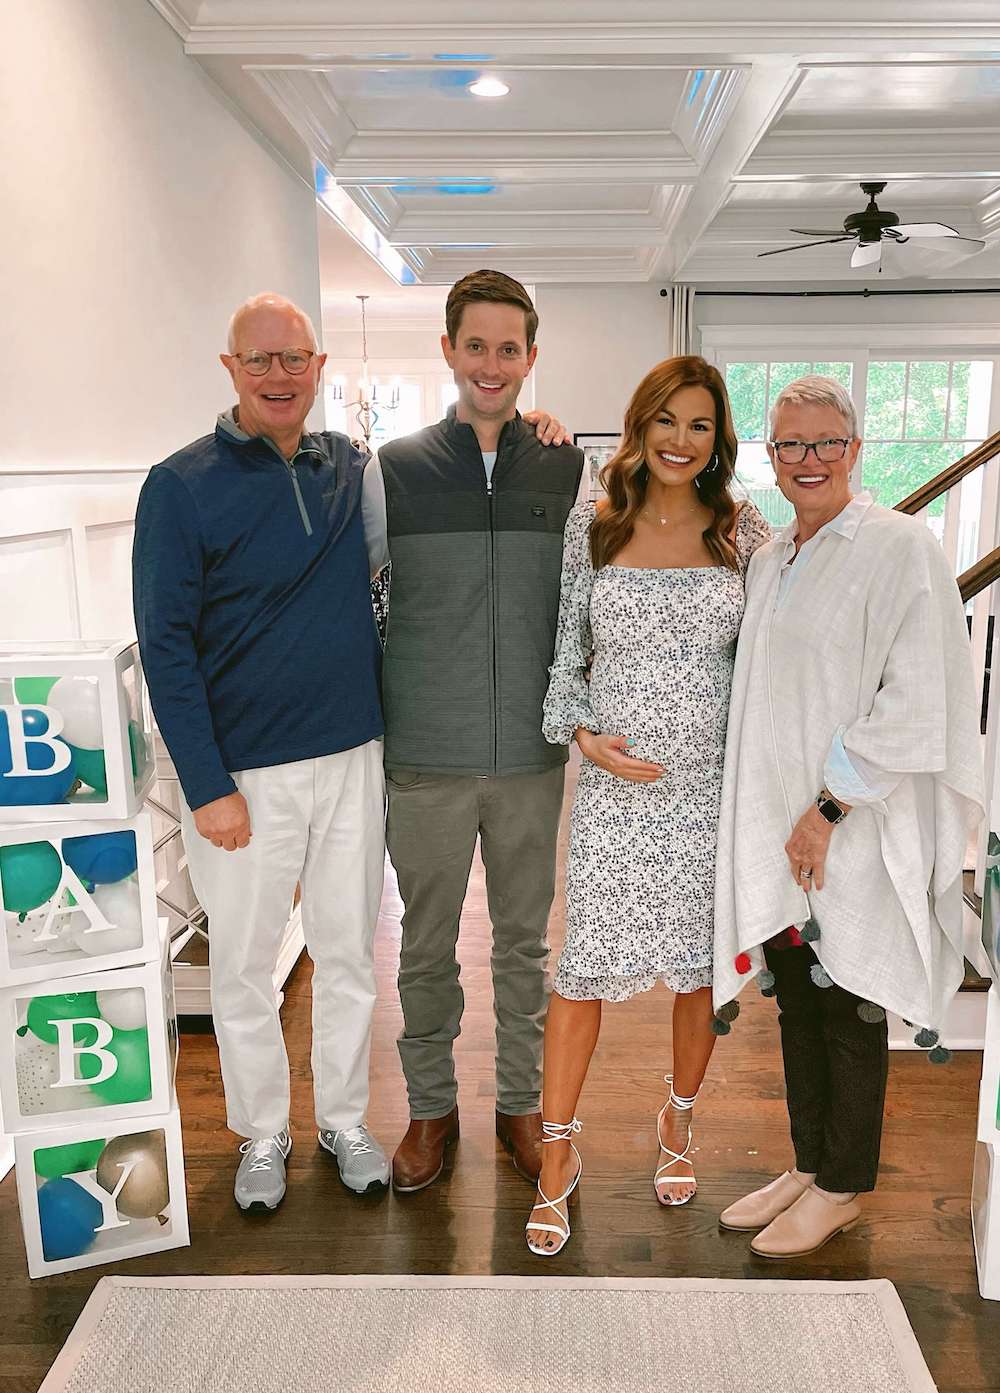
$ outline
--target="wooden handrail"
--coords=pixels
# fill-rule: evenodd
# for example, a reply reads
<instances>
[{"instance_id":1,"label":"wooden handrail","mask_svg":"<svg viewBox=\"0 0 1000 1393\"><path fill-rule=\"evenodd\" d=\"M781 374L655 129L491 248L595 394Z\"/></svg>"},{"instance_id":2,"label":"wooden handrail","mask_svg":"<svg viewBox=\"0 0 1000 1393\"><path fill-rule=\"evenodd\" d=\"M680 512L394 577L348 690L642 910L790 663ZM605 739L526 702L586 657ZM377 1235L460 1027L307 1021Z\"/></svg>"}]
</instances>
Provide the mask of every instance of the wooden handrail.
<instances>
[{"instance_id":1,"label":"wooden handrail","mask_svg":"<svg viewBox=\"0 0 1000 1393\"><path fill-rule=\"evenodd\" d=\"M959 576L957 580L963 603L973 598L1000 578L1000 546L979 560Z\"/></svg>"},{"instance_id":2,"label":"wooden handrail","mask_svg":"<svg viewBox=\"0 0 1000 1393\"><path fill-rule=\"evenodd\" d=\"M909 514L916 514L965 478L968 474L1000 453L1000 430L965 456L946 468L895 506L896 510Z\"/></svg>"}]
</instances>

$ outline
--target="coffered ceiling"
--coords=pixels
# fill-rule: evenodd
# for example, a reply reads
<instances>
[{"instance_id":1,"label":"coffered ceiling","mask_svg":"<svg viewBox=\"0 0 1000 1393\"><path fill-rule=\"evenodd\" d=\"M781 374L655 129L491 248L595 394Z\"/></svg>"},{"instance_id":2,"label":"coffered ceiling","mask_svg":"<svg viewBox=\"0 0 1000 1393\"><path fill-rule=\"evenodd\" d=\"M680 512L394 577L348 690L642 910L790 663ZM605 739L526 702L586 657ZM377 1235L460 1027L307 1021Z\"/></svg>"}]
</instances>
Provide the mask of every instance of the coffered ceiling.
<instances>
[{"instance_id":1,"label":"coffered ceiling","mask_svg":"<svg viewBox=\"0 0 1000 1393\"><path fill-rule=\"evenodd\" d=\"M788 227L835 228L865 204L859 180L887 180L881 203L907 221L940 221L988 242L987 250L948 270L948 279L1000 274L1000 3L984 0L774 0L508 0L501 6L454 0L149 0L180 33L186 49L287 162L314 184L325 207L402 283L446 284L485 262L531 282L646 281L843 280L850 244L815 247L760 261L756 253L796 241ZM501 78L509 95L483 99L468 90L483 75Z\"/></svg>"}]
</instances>

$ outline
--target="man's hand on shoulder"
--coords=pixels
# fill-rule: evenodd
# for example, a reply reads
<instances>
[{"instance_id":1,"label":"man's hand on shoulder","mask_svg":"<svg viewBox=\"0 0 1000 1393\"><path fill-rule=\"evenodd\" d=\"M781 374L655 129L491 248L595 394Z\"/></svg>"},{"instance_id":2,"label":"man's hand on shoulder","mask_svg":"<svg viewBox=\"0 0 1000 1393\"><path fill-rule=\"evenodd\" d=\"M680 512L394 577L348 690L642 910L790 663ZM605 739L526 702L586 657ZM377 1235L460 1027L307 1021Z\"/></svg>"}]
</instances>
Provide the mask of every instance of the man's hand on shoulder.
<instances>
[{"instance_id":1,"label":"man's hand on shoulder","mask_svg":"<svg viewBox=\"0 0 1000 1393\"><path fill-rule=\"evenodd\" d=\"M215 846L228 851L245 848L251 839L251 827L248 806L242 794L237 791L203 805L194 811L193 816L197 831Z\"/></svg>"},{"instance_id":2,"label":"man's hand on shoulder","mask_svg":"<svg viewBox=\"0 0 1000 1393\"><path fill-rule=\"evenodd\" d=\"M526 423L535 427L536 435L543 445L560 445L572 443L572 437L560 421L544 411L533 410L523 413L522 418Z\"/></svg>"}]
</instances>

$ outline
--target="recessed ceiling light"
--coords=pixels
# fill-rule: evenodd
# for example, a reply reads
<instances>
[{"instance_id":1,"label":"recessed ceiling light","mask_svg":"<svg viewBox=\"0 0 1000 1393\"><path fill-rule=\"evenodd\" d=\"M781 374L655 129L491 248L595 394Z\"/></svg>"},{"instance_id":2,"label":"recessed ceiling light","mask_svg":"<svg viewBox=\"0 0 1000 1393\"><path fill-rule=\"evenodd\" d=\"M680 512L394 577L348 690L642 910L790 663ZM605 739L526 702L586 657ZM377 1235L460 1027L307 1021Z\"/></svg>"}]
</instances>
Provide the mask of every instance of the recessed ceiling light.
<instances>
[{"instance_id":1,"label":"recessed ceiling light","mask_svg":"<svg viewBox=\"0 0 1000 1393\"><path fill-rule=\"evenodd\" d=\"M484 76L469 85L468 91L477 96L492 98L506 96L510 90L507 84L495 77Z\"/></svg>"}]
</instances>

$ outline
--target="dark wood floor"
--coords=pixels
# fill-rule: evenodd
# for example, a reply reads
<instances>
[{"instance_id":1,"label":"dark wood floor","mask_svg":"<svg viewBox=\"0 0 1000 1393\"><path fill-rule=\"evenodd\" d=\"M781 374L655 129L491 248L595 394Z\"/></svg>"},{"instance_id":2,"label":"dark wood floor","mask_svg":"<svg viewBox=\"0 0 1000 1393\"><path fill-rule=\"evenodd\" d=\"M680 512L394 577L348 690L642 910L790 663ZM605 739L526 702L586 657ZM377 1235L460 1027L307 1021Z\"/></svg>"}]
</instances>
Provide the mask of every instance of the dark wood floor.
<instances>
[{"instance_id":1,"label":"dark wood floor","mask_svg":"<svg viewBox=\"0 0 1000 1393\"><path fill-rule=\"evenodd\" d=\"M283 1013L292 1071L294 1150L290 1159L288 1197L276 1215L249 1218L238 1213L231 1197L236 1142L226 1131L213 1035L185 1033L179 1072L192 1236L191 1248L31 1283L26 1275L12 1176L0 1188L0 1393L34 1393L102 1272L151 1274L328 1273L529 1274L857 1279L887 1277L896 1285L941 1393L1000 1393L1000 1307L978 1297L971 1242L969 1200L980 1055L961 1053L950 1067L935 1068L921 1055L893 1055L881 1181L866 1210L870 1220L812 1257L784 1266L751 1257L745 1237L718 1229L717 1214L730 1200L781 1171L790 1159L773 1005L750 990L738 1026L718 1046L700 1108L699 1195L674 1213L657 1207L650 1184L655 1155L653 1124L668 1063L670 997L662 989L606 1012L602 1038L580 1110L585 1171L570 1244L559 1259L542 1261L526 1252L522 1229L532 1195L493 1138L492 1010L482 866L477 863L463 918L461 952L466 999L465 1028L457 1047L463 1136L445 1178L417 1196L357 1199L340 1186L332 1162L315 1146L308 1061L310 966L301 961L289 982ZM389 874L377 943L381 995L375 1022L370 1123L389 1149L405 1130L407 1113L394 1042L400 1019L394 988L401 905ZM560 889L552 921L553 943L561 941Z\"/></svg>"}]
</instances>

